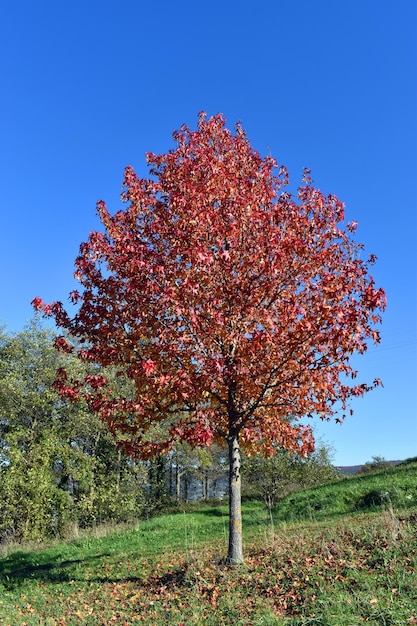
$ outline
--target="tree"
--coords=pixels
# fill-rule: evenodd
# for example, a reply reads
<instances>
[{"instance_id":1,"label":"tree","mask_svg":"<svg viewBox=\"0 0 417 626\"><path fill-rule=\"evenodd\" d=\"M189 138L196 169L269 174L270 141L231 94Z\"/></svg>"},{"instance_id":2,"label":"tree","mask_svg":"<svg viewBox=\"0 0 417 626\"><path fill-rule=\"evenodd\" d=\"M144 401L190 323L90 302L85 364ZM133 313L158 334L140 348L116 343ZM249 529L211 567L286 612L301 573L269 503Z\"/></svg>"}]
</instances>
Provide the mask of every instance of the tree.
<instances>
[{"instance_id":1,"label":"tree","mask_svg":"<svg viewBox=\"0 0 417 626\"><path fill-rule=\"evenodd\" d=\"M388 461L382 456L373 456L371 461L366 462L360 469L358 473L371 473L375 471L384 470L388 469L388 468L392 467L392 463Z\"/></svg>"},{"instance_id":2,"label":"tree","mask_svg":"<svg viewBox=\"0 0 417 626\"><path fill-rule=\"evenodd\" d=\"M52 536L62 536L78 525L85 526L108 519L123 521L136 517L143 509L144 483L143 468L118 450L114 438L97 416L81 403L74 405L62 399L53 385L57 368L63 365L72 376L79 375L91 368L71 355L61 354L53 348L54 333L41 327L38 320L32 320L23 331L12 335L0 330L0 542L7 540L40 540Z\"/></svg>"},{"instance_id":3,"label":"tree","mask_svg":"<svg viewBox=\"0 0 417 626\"><path fill-rule=\"evenodd\" d=\"M58 432L62 424L61 419L69 418L76 408L67 406L67 410L63 409L60 420L57 414L57 404L63 404L56 391L51 389L58 364L63 362L62 355L58 354L51 344L51 333L43 330L33 321L25 330L12 337L3 332L0 343L0 537L18 539L40 539L52 534L57 534L68 519L70 500L67 493L57 488L53 470L55 460L63 458L62 432Z\"/></svg>"},{"instance_id":4,"label":"tree","mask_svg":"<svg viewBox=\"0 0 417 626\"><path fill-rule=\"evenodd\" d=\"M332 464L330 454L330 449L323 444L319 444L313 453L306 458L299 455L290 454L286 449L279 449L273 456L265 458L258 455L244 459L244 467L247 478L247 485L246 494L252 497L261 497L264 501L273 525L272 510L279 499L294 491L318 485L337 480L339 475L336 469Z\"/></svg>"},{"instance_id":5,"label":"tree","mask_svg":"<svg viewBox=\"0 0 417 626\"><path fill-rule=\"evenodd\" d=\"M135 398L116 397L101 375L73 381L62 370L57 380L62 393L73 400L83 396L113 431L122 434L127 451L146 456L169 449L177 439L196 445L225 441L229 451L229 564L243 561L241 515L241 447L272 452L277 445L306 456L315 448L311 429L298 421L307 415L342 421L352 397L362 395L380 382L356 384L350 356L366 351L368 338L378 344L380 337L375 327L385 306L385 293L376 287L368 269L375 259L361 260L362 246L354 242L355 221L344 225L344 205L333 195L326 196L313 186L307 170L296 197L287 192L288 174L270 155L263 159L252 147L240 124L230 133L221 114L208 118L201 112L196 132L184 126L173 135L177 147L162 155L147 154L150 178L139 178L131 167L126 167L122 197L127 206L112 216L102 200L96 206L104 231L91 233L87 242L81 244L75 274L83 289L70 295L79 308L71 318L60 302L46 304L38 297L33 302L35 309L55 318L57 325L84 344L78 352L79 359L116 367L135 383ZM170 435L161 442L147 435L158 423L164 423ZM63 337L56 344L61 350L73 349Z\"/></svg>"},{"instance_id":6,"label":"tree","mask_svg":"<svg viewBox=\"0 0 417 626\"><path fill-rule=\"evenodd\" d=\"M203 447L192 447L186 442L176 444L173 450L169 454L170 479L171 491L175 496L177 502L183 499L187 502L190 496L192 500L199 498L207 501L211 498L222 498L224 494L224 480L226 476L224 446L221 447L215 444Z\"/></svg>"}]
</instances>

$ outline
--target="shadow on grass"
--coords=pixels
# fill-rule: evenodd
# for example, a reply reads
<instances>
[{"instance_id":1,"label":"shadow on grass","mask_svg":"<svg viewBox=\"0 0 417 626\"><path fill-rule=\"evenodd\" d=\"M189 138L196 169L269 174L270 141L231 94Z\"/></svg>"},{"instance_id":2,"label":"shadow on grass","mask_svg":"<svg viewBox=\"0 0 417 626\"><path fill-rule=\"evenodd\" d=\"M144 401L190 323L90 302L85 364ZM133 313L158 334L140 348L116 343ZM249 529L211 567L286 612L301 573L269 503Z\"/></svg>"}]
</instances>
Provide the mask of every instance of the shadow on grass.
<instances>
[{"instance_id":1,"label":"shadow on grass","mask_svg":"<svg viewBox=\"0 0 417 626\"><path fill-rule=\"evenodd\" d=\"M109 555L99 554L89 557L61 561L59 556L47 558L41 555L42 562L36 562L36 555L24 552L16 552L8 557L0 560L0 585L7 591L15 591L20 589L24 583L28 580L46 584L64 583L72 581L86 582L86 578L74 569L79 565L85 567ZM104 576L96 575L88 576L88 582L97 584L116 583L121 584L130 583L157 589L162 587L177 588L186 586L188 564L170 571L163 574L151 574L147 580L140 576L115 576L110 573Z\"/></svg>"},{"instance_id":2,"label":"shadow on grass","mask_svg":"<svg viewBox=\"0 0 417 626\"><path fill-rule=\"evenodd\" d=\"M0 560L0 583L6 590L10 591L20 587L27 579L34 580L41 582L65 582L76 579L75 573L73 568L80 564L84 565L102 558L107 554L100 554L89 557L67 560L62 560L58 555L54 557L18 551Z\"/></svg>"},{"instance_id":3,"label":"shadow on grass","mask_svg":"<svg viewBox=\"0 0 417 626\"><path fill-rule=\"evenodd\" d=\"M200 516L204 518L208 517L212 518L214 517L218 517L222 518L228 516L228 514L224 512L219 508L208 508L206 509L196 510L191 513L195 516Z\"/></svg>"}]
</instances>

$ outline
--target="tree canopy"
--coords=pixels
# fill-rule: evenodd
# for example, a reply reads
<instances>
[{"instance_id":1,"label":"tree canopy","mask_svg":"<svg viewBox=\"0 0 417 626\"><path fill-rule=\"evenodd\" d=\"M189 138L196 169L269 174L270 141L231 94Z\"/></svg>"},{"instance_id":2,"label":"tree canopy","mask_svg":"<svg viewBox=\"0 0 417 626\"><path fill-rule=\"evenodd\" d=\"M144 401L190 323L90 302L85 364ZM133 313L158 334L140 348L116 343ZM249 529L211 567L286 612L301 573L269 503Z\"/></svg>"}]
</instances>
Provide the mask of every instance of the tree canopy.
<instances>
[{"instance_id":1,"label":"tree canopy","mask_svg":"<svg viewBox=\"0 0 417 626\"><path fill-rule=\"evenodd\" d=\"M36 309L54 317L57 325L81 344L76 353L84 361L114 366L134 382L134 395L118 397L101 374L74 381L62 369L57 382L62 394L74 400L82 396L133 453L148 455L169 449L177 439L197 445L223 440L230 446L231 489L240 479L239 447L270 452L277 446L306 455L315 448L311 430L298 420L312 415L343 420L352 397L360 396L380 382L358 382L350 360L354 353L366 351L368 339L378 344L380 337L376 328L385 305L385 291L376 287L369 270L376 257L363 258L363 246L354 241L356 222L345 223L343 202L314 188L307 170L296 197L287 191L288 173L270 156L262 158L252 147L240 124L231 133L222 114L209 118L201 112L195 132L184 126L174 136L176 147L163 155L146 154L151 176L140 179L131 167L126 167L122 197L126 207L112 215L101 200L96 207L104 230L93 232L80 248L75 274L83 289L70 295L79 310L71 317L60 303L46 304L38 297L33 302ZM63 336L56 343L64 352L75 350ZM159 432L167 434L162 439L155 436L155 425L164 423ZM230 561L242 560L239 552Z\"/></svg>"}]
</instances>

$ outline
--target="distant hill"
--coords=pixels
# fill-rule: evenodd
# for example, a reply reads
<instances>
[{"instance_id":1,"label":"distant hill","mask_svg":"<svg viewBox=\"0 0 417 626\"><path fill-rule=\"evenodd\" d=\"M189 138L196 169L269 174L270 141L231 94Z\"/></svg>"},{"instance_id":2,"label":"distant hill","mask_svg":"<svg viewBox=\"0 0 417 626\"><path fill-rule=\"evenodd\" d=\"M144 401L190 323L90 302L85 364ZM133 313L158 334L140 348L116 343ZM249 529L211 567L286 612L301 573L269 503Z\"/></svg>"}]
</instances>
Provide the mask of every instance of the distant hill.
<instances>
[{"instance_id":1,"label":"distant hill","mask_svg":"<svg viewBox=\"0 0 417 626\"><path fill-rule=\"evenodd\" d=\"M365 464L361 464L363 465L345 466L336 466L336 470L340 472L341 474L346 475L352 475L356 474L362 470ZM400 460L393 460L391 461L387 461L387 464L388 463L392 466L399 465L397 464L404 462Z\"/></svg>"}]
</instances>

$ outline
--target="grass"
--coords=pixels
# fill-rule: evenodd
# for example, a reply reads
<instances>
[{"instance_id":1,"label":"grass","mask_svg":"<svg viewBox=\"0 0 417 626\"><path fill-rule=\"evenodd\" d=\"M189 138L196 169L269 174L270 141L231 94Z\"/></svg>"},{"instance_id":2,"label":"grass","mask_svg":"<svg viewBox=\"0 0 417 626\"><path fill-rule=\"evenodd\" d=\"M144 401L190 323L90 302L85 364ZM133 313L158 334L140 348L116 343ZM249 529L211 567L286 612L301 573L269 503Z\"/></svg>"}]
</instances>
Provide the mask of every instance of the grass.
<instances>
[{"instance_id":1,"label":"grass","mask_svg":"<svg viewBox=\"0 0 417 626\"><path fill-rule=\"evenodd\" d=\"M319 508L317 518L300 504L319 500L320 488L299 493L297 521L282 521L283 511L278 505L273 530L261 503L244 502L245 564L234 568L225 567L222 561L227 543L227 507L209 506L165 515L139 523L136 527L61 543L42 549L12 548L0 560L0 623L4 626L128 625L132 624L173 625L283 625L357 626L361 624L398 626L417 623L417 505L406 498L403 507L395 506L386 499L367 508L363 505L350 512ZM328 500L329 490L334 489L334 497L351 507L351 491L359 483L366 490L375 487L375 482L345 482L347 498L339 497L338 484L321 488L324 502ZM416 465L413 472L396 477L396 488L408 495L417 474ZM391 471L378 478L378 488L387 491L397 472ZM355 495L362 497L358 486Z\"/></svg>"},{"instance_id":2,"label":"grass","mask_svg":"<svg viewBox=\"0 0 417 626\"><path fill-rule=\"evenodd\" d=\"M412 462L367 474L348 477L329 485L325 485L291 494L280 501L276 508L275 515L276 520L286 521L304 519L326 519L347 514L353 514L363 511L377 509L382 505L395 507L404 510L417 505L417 462Z\"/></svg>"}]
</instances>

